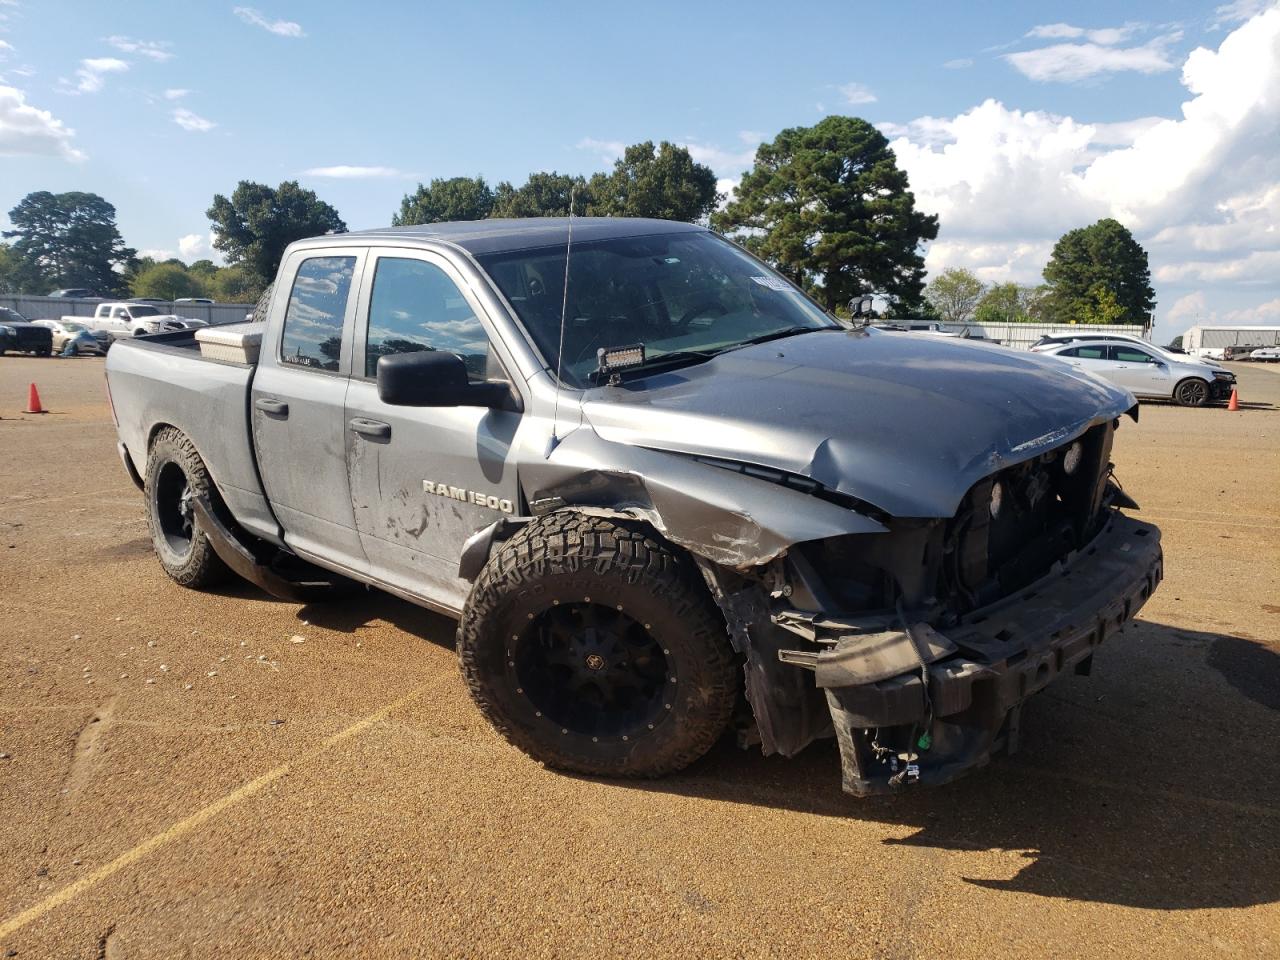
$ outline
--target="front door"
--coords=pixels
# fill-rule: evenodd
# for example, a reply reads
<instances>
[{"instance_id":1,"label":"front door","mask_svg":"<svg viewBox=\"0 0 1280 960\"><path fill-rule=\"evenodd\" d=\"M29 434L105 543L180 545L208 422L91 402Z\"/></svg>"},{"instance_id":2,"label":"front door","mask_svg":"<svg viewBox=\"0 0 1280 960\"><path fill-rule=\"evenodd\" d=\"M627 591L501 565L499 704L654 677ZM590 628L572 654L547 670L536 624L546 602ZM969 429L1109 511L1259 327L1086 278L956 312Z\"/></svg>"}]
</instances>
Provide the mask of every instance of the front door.
<instances>
[{"instance_id":1,"label":"front door","mask_svg":"<svg viewBox=\"0 0 1280 960\"><path fill-rule=\"evenodd\" d=\"M387 584L450 608L460 608L470 586L456 576L461 549L468 536L505 515L519 512L519 489L511 451L522 420L519 413L476 407L401 407L384 404L378 397L375 376L379 356L415 350L446 350L462 357L473 380L509 380L481 316L482 310L463 279L444 258L424 251L384 250L371 255L361 300L346 413L348 462L355 521L373 575Z\"/></svg>"},{"instance_id":2,"label":"front door","mask_svg":"<svg viewBox=\"0 0 1280 960\"><path fill-rule=\"evenodd\" d=\"M353 255L349 249L341 252L303 250L292 255L281 270L283 288L276 290L276 310L284 308L284 323L274 342L264 344L251 389L252 431L264 488L285 533L285 542L297 552L315 558L331 559L354 571L366 569L352 510L345 455L345 410L355 298L352 294L364 254Z\"/></svg>"},{"instance_id":3,"label":"front door","mask_svg":"<svg viewBox=\"0 0 1280 960\"><path fill-rule=\"evenodd\" d=\"M1150 353L1138 347L1125 344L1113 344L1109 349L1114 382L1123 386L1135 394L1143 396L1171 396L1172 384L1168 366Z\"/></svg>"}]
</instances>

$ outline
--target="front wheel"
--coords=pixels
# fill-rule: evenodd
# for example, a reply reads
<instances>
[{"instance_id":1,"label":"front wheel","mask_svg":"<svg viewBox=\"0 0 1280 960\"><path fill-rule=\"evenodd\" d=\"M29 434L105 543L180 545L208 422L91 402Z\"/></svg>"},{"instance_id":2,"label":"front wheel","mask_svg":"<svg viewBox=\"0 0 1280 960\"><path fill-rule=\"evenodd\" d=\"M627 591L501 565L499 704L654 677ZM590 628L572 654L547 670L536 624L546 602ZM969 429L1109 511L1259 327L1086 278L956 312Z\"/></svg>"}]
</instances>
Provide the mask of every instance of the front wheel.
<instances>
[{"instance_id":1,"label":"front wheel","mask_svg":"<svg viewBox=\"0 0 1280 960\"><path fill-rule=\"evenodd\" d=\"M723 619L692 562L638 527L564 512L533 521L497 550L476 580L458 628L458 648L464 677L480 711L509 742L548 766L591 775L651 778L681 769L705 754L725 730L737 698L737 672Z\"/></svg>"},{"instance_id":2,"label":"front wheel","mask_svg":"<svg viewBox=\"0 0 1280 960\"><path fill-rule=\"evenodd\" d=\"M1200 379L1192 377L1181 382L1175 387L1174 398L1179 405L1198 407L1205 405L1208 401L1210 392L1208 383Z\"/></svg>"}]
</instances>

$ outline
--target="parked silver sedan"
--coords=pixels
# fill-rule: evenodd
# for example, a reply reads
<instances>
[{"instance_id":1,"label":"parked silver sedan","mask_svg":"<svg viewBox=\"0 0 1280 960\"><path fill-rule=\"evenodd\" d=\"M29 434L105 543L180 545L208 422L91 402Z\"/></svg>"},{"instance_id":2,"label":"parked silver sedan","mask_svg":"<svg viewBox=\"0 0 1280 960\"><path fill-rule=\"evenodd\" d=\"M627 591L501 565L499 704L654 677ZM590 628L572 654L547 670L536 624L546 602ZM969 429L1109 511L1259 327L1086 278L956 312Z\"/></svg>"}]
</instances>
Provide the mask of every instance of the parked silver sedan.
<instances>
[{"instance_id":1,"label":"parked silver sedan","mask_svg":"<svg viewBox=\"0 0 1280 960\"><path fill-rule=\"evenodd\" d=\"M104 332L93 331L83 324L67 320L44 319L32 322L50 329L52 336L52 349L55 354L62 354L66 349L68 342L74 342L76 354L104 355L110 345L109 336Z\"/></svg>"},{"instance_id":2,"label":"parked silver sedan","mask_svg":"<svg viewBox=\"0 0 1280 960\"><path fill-rule=\"evenodd\" d=\"M1208 367L1193 360L1184 362L1154 347L1150 348L1122 342L1098 340L1094 341L1076 341L1038 350L1042 355L1055 356L1073 366L1127 389L1139 398L1171 400L1185 406L1202 406L1212 401L1227 400L1237 379L1229 370Z\"/></svg>"}]
</instances>

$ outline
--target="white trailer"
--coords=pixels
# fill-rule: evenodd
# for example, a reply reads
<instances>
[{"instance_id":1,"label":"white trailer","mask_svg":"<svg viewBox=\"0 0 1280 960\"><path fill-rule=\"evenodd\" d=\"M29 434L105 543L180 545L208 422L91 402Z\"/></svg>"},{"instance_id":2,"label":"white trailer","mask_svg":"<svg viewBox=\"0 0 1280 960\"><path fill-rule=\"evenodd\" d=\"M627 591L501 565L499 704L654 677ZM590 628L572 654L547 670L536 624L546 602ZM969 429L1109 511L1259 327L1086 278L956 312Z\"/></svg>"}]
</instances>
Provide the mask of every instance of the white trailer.
<instances>
[{"instance_id":1,"label":"white trailer","mask_svg":"<svg viewBox=\"0 0 1280 960\"><path fill-rule=\"evenodd\" d=\"M1223 325L1198 325L1189 328L1183 336L1183 348L1189 355L1220 360L1246 356L1253 350L1258 348L1280 346L1280 326L1242 325L1229 326Z\"/></svg>"}]
</instances>

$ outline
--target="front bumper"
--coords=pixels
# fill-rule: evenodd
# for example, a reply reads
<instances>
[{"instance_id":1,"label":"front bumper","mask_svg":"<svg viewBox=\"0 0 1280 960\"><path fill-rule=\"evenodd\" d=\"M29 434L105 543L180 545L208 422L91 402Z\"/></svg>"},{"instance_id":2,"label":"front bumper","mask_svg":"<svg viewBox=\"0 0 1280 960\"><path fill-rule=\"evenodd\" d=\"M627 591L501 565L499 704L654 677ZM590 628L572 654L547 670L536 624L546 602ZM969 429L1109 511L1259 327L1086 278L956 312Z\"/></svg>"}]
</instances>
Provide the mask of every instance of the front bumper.
<instances>
[{"instance_id":1,"label":"front bumper","mask_svg":"<svg viewBox=\"0 0 1280 960\"><path fill-rule=\"evenodd\" d=\"M1228 379L1215 377L1210 385L1210 399L1213 401L1224 401L1229 399L1232 390L1237 386L1237 382L1235 378Z\"/></svg>"},{"instance_id":2,"label":"front bumper","mask_svg":"<svg viewBox=\"0 0 1280 960\"><path fill-rule=\"evenodd\" d=\"M975 611L942 633L917 623L906 631L843 636L822 652L780 651L780 659L813 669L819 687L824 689L841 754L843 789L857 797L890 792L909 783L941 784L987 762L995 751L1016 749L1020 704L1069 669L1088 674L1094 649L1136 615L1163 577L1159 529L1116 512L1091 544L1040 580L991 606Z\"/></svg>"}]
</instances>

